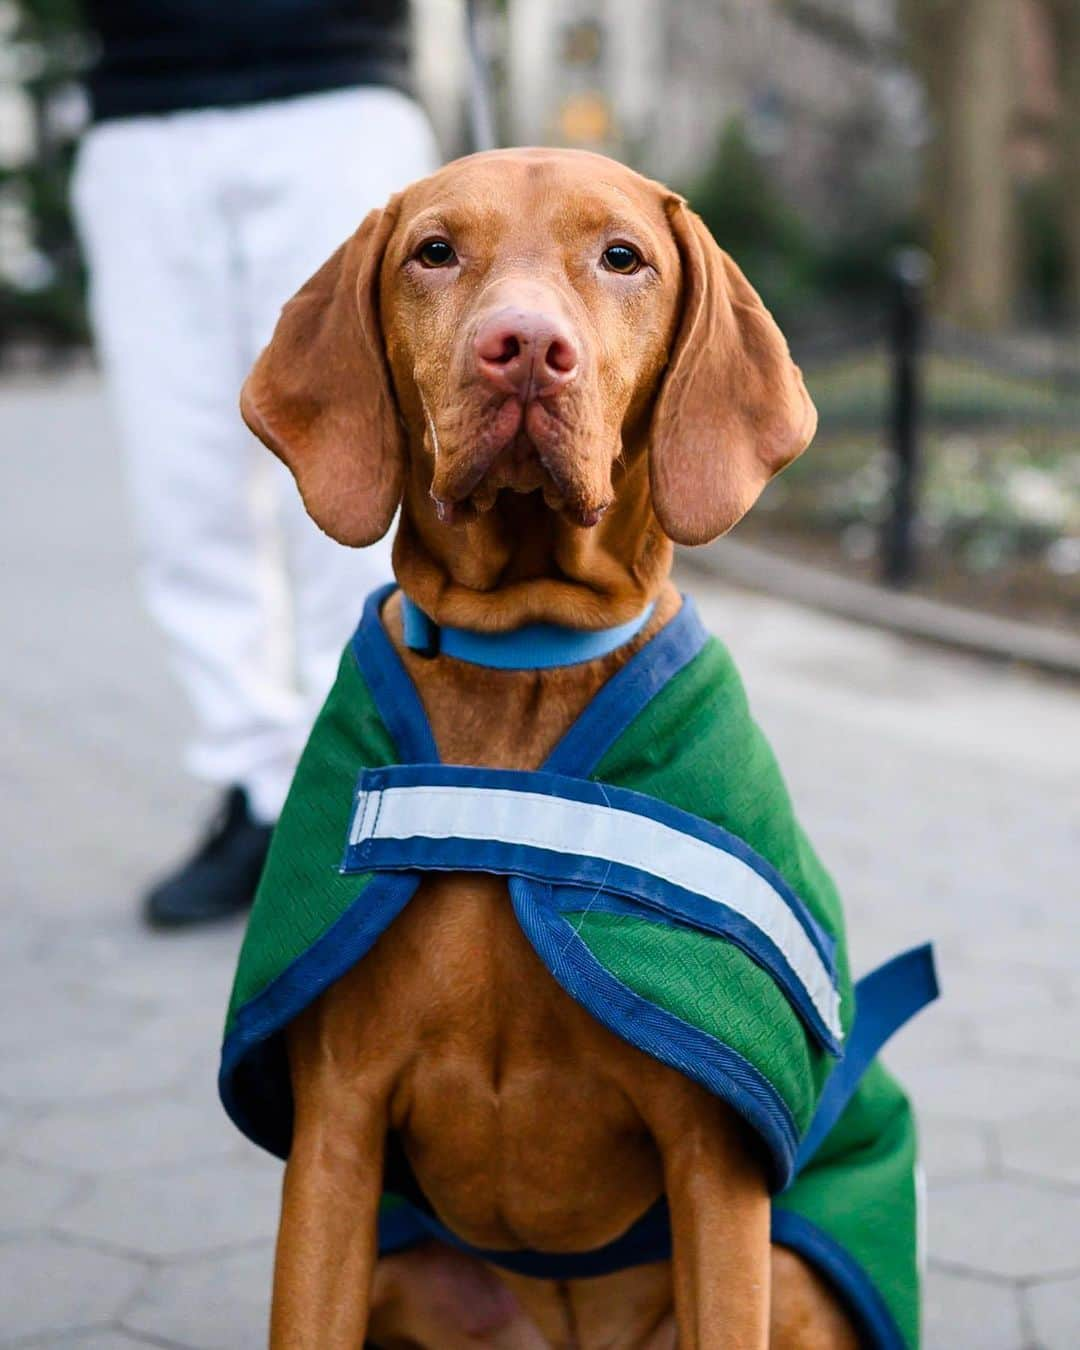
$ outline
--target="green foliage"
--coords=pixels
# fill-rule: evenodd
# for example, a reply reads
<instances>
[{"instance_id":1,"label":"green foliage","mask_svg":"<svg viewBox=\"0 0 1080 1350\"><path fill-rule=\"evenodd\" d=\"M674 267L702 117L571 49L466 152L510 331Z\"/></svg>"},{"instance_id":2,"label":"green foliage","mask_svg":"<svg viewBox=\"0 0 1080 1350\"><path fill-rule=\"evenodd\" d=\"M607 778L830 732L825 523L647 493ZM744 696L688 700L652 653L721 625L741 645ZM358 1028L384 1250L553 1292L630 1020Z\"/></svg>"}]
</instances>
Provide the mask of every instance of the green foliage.
<instances>
[{"instance_id":1,"label":"green foliage","mask_svg":"<svg viewBox=\"0 0 1080 1350\"><path fill-rule=\"evenodd\" d=\"M84 342L87 334L83 300L83 275L70 217L68 192L73 146L49 140L29 162L0 174L0 190L20 204L29 217L32 243L37 252L48 261L49 272L32 284L22 285L0 279L0 339L27 337L53 346ZM24 91L36 109L39 129L48 125L49 102L78 74L85 61L83 16L78 0L20 0L15 40L22 55L17 65Z\"/></svg>"},{"instance_id":2,"label":"green foliage","mask_svg":"<svg viewBox=\"0 0 1080 1350\"><path fill-rule=\"evenodd\" d=\"M814 246L796 214L777 195L765 168L749 143L742 120L732 118L722 131L713 156L687 196L721 245L735 257L771 307L780 315L798 304L814 284Z\"/></svg>"},{"instance_id":3,"label":"green foliage","mask_svg":"<svg viewBox=\"0 0 1080 1350\"><path fill-rule=\"evenodd\" d=\"M925 579L969 604L976 593L965 591L965 579L997 577L1003 607L1030 608L1076 621L1080 599L1080 391L1023 375L1001 373L974 362L931 353L922 371L926 411L919 490L920 546L926 555ZM768 488L751 526L801 539L815 556L829 556L846 570L872 560L891 501L892 461L881 440L881 416L889 394L889 365L884 351L868 351L807 371L807 383L820 415L820 430L811 450Z\"/></svg>"},{"instance_id":4,"label":"green foliage","mask_svg":"<svg viewBox=\"0 0 1080 1350\"><path fill-rule=\"evenodd\" d=\"M888 192L871 182L863 184L859 198L847 213L843 225L829 233L812 230L778 192L769 169L753 149L740 119L732 119L724 129L711 160L687 194L721 245L734 255L783 325L809 310L880 303L890 280L891 259L897 248L915 242L919 234L914 222L897 214Z\"/></svg>"},{"instance_id":5,"label":"green foliage","mask_svg":"<svg viewBox=\"0 0 1080 1350\"><path fill-rule=\"evenodd\" d=\"M851 301L859 304L882 303L893 280L893 261L898 250L920 241L920 231L913 221L868 212L860 217L857 212L844 228L820 242L814 268L814 280L820 295L842 301Z\"/></svg>"},{"instance_id":6,"label":"green foliage","mask_svg":"<svg viewBox=\"0 0 1080 1350\"><path fill-rule=\"evenodd\" d=\"M19 16L18 34L20 39L32 41L47 41L66 37L83 26L83 15L79 0L19 0L18 6Z\"/></svg>"},{"instance_id":7,"label":"green foliage","mask_svg":"<svg viewBox=\"0 0 1080 1350\"><path fill-rule=\"evenodd\" d=\"M892 166L851 146L851 159L865 164L861 174L845 187L845 212L830 230L813 229L779 193L767 163L755 151L739 118L730 120L718 139L714 155L686 193L721 245L735 256L782 324L796 322L805 314L840 309L879 308L890 285L892 260L898 248L925 243L925 224L907 210L889 177ZM1056 323L1065 317L1068 291L1068 254L1063 225L1066 214L1059 180L1051 174L1022 185L1017 198L1019 278L1030 319Z\"/></svg>"}]
</instances>

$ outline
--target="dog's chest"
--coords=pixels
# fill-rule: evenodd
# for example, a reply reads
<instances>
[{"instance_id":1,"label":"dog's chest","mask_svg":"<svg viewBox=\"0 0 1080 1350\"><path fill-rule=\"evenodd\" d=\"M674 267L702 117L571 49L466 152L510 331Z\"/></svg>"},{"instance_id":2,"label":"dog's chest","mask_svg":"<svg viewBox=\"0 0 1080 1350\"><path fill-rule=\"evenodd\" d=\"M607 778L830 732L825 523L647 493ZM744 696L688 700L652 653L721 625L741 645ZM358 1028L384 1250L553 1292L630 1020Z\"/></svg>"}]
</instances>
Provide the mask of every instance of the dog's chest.
<instances>
[{"instance_id":1,"label":"dog's chest","mask_svg":"<svg viewBox=\"0 0 1080 1350\"><path fill-rule=\"evenodd\" d=\"M570 1245L600 1246L624 1231L658 1196L662 1188L658 1159L633 1096L639 1078L668 1072L605 1029L557 986L517 926L503 879L473 873L430 878L381 942L377 960L386 991L403 1010L401 1069L391 1096L391 1121L425 1197L460 1236L480 1247L515 1246L540 1249Z\"/></svg>"},{"instance_id":2,"label":"dog's chest","mask_svg":"<svg viewBox=\"0 0 1080 1350\"><path fill-rule=\"evenodd\" d=\"M421 697L443 762L509 769L537 769L611 673L604 661L567 669L531 671L498 671L450 660L429 661L412 653L405 653L407 667Z\"/></svg>"},{"instance_id":3,"label":"dog's chest","mask_svg":"<svg viewBox=\"0 0 1080 1350\"><path fill-rule=\"evenodd\" d=\"M420 1187L441 1216L463 1237L479 1246L599 1246L623 1232L656 1198L663 1189L656 1152L633 1099L635 1085L666 1070L604 1028L558 986L520 929L503 879L476 873L430 876L373 952L382 989L409 1013L399 1021L410 1043L392 1098L392 1118ZM445 762L518 769L537 768L616 668L610 661L551 671L503 672L418 656L402 652Z\"/></svg>"}]
</instances>

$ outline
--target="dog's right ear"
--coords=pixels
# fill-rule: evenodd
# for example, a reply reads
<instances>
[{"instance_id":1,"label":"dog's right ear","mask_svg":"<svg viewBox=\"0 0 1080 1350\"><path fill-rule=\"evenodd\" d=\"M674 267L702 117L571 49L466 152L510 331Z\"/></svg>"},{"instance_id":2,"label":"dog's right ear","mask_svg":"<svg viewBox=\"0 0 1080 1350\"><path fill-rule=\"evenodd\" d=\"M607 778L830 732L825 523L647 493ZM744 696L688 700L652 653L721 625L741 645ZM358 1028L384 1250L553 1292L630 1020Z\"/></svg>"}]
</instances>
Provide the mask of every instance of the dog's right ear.
<instances>
[{"instance_id":1,"label":"dog's right ear","mask_svg":"<svg viewBox=\"0 0 1080 1350\"><path fill-rule=\"evenodd\" d=\"M388 374L378 310L379 278L384 251L397 217L393 200L385 209L372 211L356 232L284 307L273 335L243 386L240 403L243 419L258 438L284 462L294 476L308 513L329 536L346 545L369 545L386 534L403 492L404 437Z\"/></svg>"}]
</instances>

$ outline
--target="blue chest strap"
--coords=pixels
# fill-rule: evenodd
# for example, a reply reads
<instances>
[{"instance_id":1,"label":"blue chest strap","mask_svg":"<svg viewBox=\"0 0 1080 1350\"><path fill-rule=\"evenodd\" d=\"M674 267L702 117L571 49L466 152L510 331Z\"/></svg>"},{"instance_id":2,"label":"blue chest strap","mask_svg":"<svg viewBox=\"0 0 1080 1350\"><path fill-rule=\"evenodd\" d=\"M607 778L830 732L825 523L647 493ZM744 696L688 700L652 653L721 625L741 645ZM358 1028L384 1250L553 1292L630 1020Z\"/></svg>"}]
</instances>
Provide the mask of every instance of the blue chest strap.
<instances>
[{"instance_id":1,"label":"blue chest strap","mask_svg":"<svg viewBox=\"0 0 1080 1350\"><path fill-rule=\"evenodd\" d=\"M796 1174L805 1168L840 1117L853 1096L862 1077L886 1042L915 1015L939 996L939 988L931 944L925 944L893 957L856 983L856 1017L847 1041L844 1055L827 1080L813 1117L796 1154Z\"/></svg>"}]
</instances>

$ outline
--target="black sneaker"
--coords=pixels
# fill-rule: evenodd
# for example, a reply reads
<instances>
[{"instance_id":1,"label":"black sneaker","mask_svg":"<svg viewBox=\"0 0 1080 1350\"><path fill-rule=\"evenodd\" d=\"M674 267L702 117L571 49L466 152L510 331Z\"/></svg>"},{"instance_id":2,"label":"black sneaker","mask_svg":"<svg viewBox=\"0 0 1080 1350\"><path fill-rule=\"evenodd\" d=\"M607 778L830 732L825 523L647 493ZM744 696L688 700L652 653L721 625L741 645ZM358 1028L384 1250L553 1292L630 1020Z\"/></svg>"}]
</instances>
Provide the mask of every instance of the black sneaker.
<instances>
[{"instance_id":1,"label":"black sneaker","mask_svg":"<svg viewBox=\"0 0 1080 1350\"><path fill-rule=\"evenodd\" d=\"M198 924L231 916L250 907L265 862L273 826L258 824L251 816L245 791L234 785L225 795L218 814L194 855L175 872L154 886L145 897L143 911L148 925L158 928L174 928Z\"/></svg>"}]
</instances>

